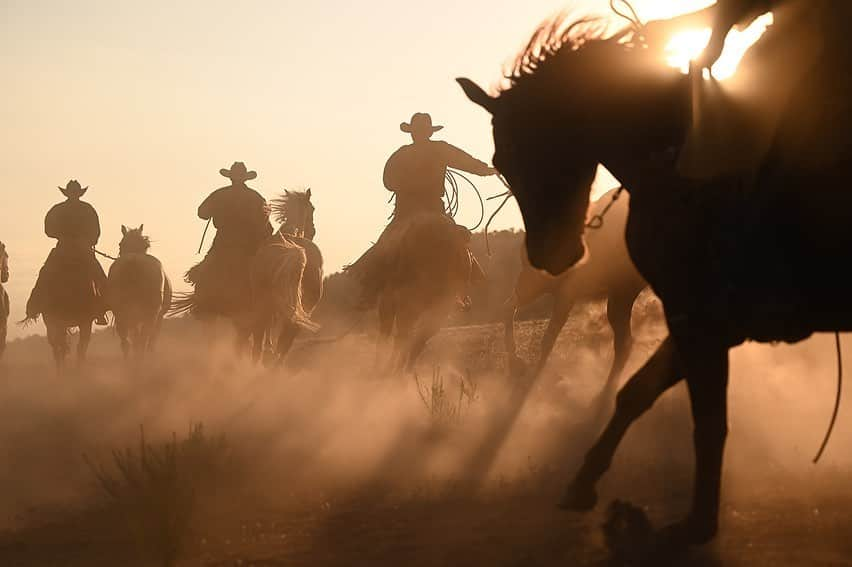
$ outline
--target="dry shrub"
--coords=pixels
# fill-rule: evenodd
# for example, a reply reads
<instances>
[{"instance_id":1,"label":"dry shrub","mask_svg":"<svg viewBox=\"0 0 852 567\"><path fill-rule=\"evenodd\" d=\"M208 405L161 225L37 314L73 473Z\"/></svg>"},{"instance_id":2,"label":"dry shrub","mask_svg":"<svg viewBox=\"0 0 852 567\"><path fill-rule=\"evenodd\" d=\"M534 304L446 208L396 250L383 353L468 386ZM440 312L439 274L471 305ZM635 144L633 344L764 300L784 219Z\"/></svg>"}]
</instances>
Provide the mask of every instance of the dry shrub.
<instances>
[{"instance_id":1,"label":"dry shrub","mask_svg":"<svg viewBox=\"0 0 852 567\"><path fill-rule=\"evenodd\" d=\"M140 428L140 441L138 450L127 448L113 451L112 470L85 457L86 461L96 478L98 485L112 505L116 506L125 518L129 528L142 553L156 560L164 567L172 567L185 549L199 502L214 489L230 462L230 452L223 436L212 438L206 435L201 424L191 425L187 437L179 442L175 434L170 442L156 446L146 443L144 429Z\"/></svg>"},{"instance_id":2,"label":"dry shrub","mask_svg":"<svg viewBox=\"0 0 852 567\"><path fill-rule=\"evenodd\" d=\"M440 366L434 365L432 373L431 385L422 384L417 373L415 373L415 380L419 396L429 414L430 420L434 426L443 427L456 425L461 422L472 404L477 398L477 386L471 377L470 370L464 375L457 374L458 386L458 395L456 396L447 389Z\"/></svg>"}]
</instances>

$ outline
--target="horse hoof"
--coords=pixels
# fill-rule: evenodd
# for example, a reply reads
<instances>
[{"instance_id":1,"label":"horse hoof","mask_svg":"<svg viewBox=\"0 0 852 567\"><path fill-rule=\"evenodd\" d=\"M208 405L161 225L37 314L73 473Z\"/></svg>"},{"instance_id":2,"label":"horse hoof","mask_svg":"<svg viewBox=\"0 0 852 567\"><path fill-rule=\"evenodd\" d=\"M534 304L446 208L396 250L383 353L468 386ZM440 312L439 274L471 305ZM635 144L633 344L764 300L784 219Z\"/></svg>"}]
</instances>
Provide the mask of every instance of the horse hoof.
<instances>
[{"instance_id":1,"label":"horse hoof","mask_svg":"<svg viewBox=\"0 0 852 567\"><path fill-rule=\"evenodd\" d=\"M593 485L584 485L573 481L567 488L558 504L559 509L584 512L592 509L597 505L598 495Z\"/></svg>"}]
</instances>

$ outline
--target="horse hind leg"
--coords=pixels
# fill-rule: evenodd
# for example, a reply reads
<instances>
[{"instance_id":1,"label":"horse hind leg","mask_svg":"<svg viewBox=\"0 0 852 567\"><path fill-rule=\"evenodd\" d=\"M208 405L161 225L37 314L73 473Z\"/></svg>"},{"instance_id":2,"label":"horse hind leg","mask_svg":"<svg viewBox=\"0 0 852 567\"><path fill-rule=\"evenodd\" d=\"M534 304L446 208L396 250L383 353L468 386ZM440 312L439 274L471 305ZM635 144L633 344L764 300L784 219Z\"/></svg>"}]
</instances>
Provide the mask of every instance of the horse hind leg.
<instances>
[{"instance_id":1,"label":"horse hind leg","mask_svg":"<svg viewBox=\"0 0 852 567\"><path fill-rule=\"evenodd\" d=\"M615 413L593 447L587 453L583 463L560 501L559 506L566 509L583 510L591 509L597 503L596 483L608 469L618 445L631 424L648 410L663 393L682 379L682 374L673 340L668 336L641 369L629 380L617 395Z\"/></svg>"},{"instance_id":2,"label":"horse hind leg","mask_svg":"<svg viewBox=\"0 0 852 567\"><path fill-rule=\"evenodd\" d=\"M284 364L286 358L300 330L299 326L297 324L290 322L283 324L277 343L276 352L276 364L280 366Z\"/></svg>"},{"instance_id":3,"label":"horse hind leg","mask_svg":"<svg viewBox=\"0 0 852 567\"><path fill-rule=\"evenodd\" d=\"M687 382L694 422L695 477L692 507L689 516L683 521L666 528L666 534L674 543L687 544L704 544L717 534L723 455L728 430L727 419L728 349L721 348L691 353L683 360L688 372Z\"/></svg>"}]
</instances>

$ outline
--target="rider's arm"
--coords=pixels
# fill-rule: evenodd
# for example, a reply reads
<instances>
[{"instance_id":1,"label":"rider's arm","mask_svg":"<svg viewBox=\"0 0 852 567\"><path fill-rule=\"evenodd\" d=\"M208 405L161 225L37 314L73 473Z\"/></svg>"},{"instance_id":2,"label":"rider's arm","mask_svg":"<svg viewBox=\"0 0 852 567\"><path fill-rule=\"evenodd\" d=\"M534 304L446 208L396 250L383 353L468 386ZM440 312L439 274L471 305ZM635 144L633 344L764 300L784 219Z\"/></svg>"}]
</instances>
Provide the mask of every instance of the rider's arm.
<instances>
[{"instance_id":1,"label":"rider's arm","mask_svg":"<svg viewBox=\"0 0 852 567\"><path fill-rule=\"evenodd\" d=\"M60 223L60 215L56 205L50 209L45 217L44 226L45 234L50 238L59 239L61 230Z\"/></svg>"},{"instance_id":2,"label":"rider's arm","mask_svg":"<svg viewBox=\"0 0 852 567\"><path fill-rule=\"evenodd\" d=\"M439 142L442 144L447 166L456 169L481 176L493 175L497 171L487 164L473 157L469 154L462 150L445 142Z\"/></svg>"},{"instance_id":3,"label":"rider's arm","mask_svg":"<svg viewBox=\"0 0 852 567\"><path fill-rule=\"evenodd\" d=\"M96 211L92 206L87 204L89 217L86 228L86 237L87 243L91 243L94 247L98 242L101 234L101 230L98 215Z\"/></svg>"},{"instance_id":4,"label":"rider's arm","mask_svg":"<svg viewBox=\"0 0 852 567\"><path fill-rule=\"evenodd\" d=\"M217 197L219 190L217 190L207 197L201 204L198 208L198 217L203 220L208 220L214 216L215 212L215 202L218 200Z\"/></svg>"},{"instance_id":5,"label":"rider's arm","mask_svg":"<svg viewBox=\"0 0 852 567\"><path fill-rule=\"evenodd\" d=\"M403 183L401 181L401 169L398 164L400 152L402 147L389 157L385 165L383 173L383 183L386 189L393 192L399 191L402 187Z\"/></svg>"}]
</instances>

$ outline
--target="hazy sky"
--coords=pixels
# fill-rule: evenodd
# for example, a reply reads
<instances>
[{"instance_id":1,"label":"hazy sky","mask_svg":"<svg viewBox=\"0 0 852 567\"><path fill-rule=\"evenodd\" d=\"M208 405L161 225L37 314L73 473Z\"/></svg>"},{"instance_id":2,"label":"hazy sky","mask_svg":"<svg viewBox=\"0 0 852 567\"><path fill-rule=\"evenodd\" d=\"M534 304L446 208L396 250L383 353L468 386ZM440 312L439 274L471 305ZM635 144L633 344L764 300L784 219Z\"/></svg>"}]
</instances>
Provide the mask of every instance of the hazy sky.
<instances>
[{"instance_id":1,"label":"hazy sky","mask_svg":"<svg viewBox=\"0 0 852 567\"><path fill-rule=\"evenodd\" d=\"M317 241L324 252L329 273L355 258L378 236L390 210L381 181L382 166L391 152L409 140L397 127L415 111L427 111L446 128L435 137L455 143L490 163L492 148L488 115L467 101L452 79L465 75L487 86L498 80L502 63L511 57L543 18L566 5L565 0L476 0L292 2L287 0L97 1L0 0L0 122L0 176L3 196L0 235L11 253L13 318L18 320L38 269L54 242L43 235L43 215L62 196L56 188L72 177L91 188L85 198L99 210L103 233L99 249L115 254L122 224L144 226L155 242L151 252L161 258L174 282L181 284L182 273L199 258L195 254L204 225L196 216L197 205L212 190L228 183L217 171L240 159L259 173L252 185L269 198L285 188L312 187L317 213ZM700 0L650 0L634 2L645 18L708 3ZM460 222L476 221L479 212L471 195L466 195ZM494 227L521 226L518 211L508 208ZM495 179L478 183L486 195L503 190ZM585 0L582 5L606 10L607 0Z\"/></svg>"}]
</instances>

